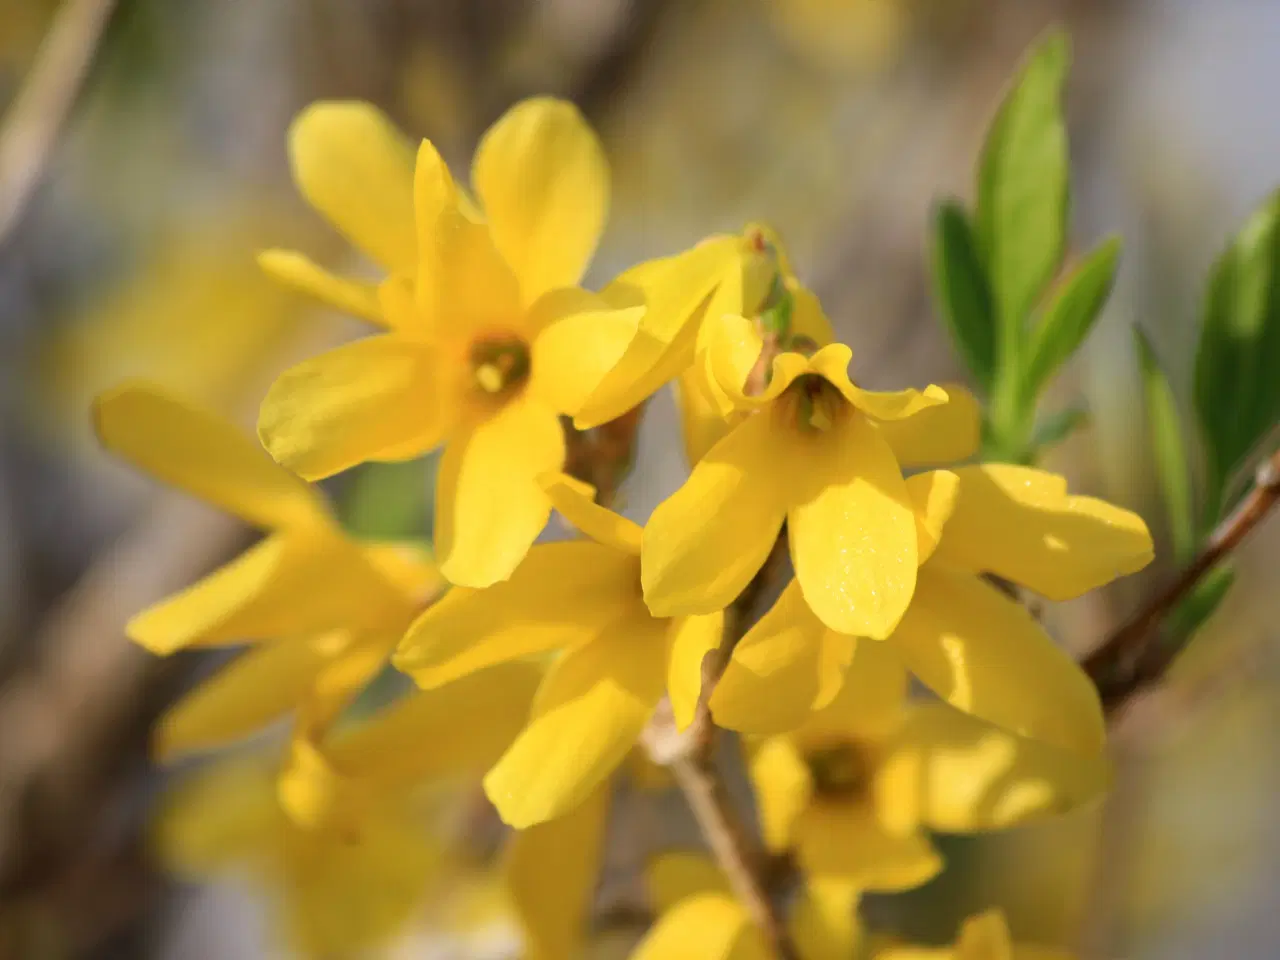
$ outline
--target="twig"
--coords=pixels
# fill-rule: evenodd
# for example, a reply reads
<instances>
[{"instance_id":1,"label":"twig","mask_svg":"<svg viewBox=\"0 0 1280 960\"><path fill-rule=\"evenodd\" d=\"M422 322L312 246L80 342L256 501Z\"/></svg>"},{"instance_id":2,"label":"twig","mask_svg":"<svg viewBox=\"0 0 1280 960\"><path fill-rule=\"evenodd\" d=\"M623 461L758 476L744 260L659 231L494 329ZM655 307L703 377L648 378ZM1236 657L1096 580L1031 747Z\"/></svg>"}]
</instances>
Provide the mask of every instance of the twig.
<instances>
[{"instance_id":1,"label":"twig","mask_svg":"<svg viewBox=\"0 0 1280 960\"><path fill-rule=\"evenodd\" d=\"M1095 683L1108 714L1115 712L1136 693L1155 682L1162 676L1178 652L1174 645L1159 642L1158 628L1164 619L1210 570L1229 554L1280 503L1280 451L1259 467L1253 490L1233 513L1216 528L1192 563L1170 584L1113 633L1081 663Z\"/></svg>"},{"instance_id":2,"label":"twig","mask_svg":"<svg viewBox=\"0 0 1280 960\"><path fill-rule=\"evenodd\" d=\"M68 0L61 7L37 54L37 59L6 116L0 134L0 242L7 237L18 221L39 182L41 174L95 54L116 0Z\"/></svg>"}]
</instances>

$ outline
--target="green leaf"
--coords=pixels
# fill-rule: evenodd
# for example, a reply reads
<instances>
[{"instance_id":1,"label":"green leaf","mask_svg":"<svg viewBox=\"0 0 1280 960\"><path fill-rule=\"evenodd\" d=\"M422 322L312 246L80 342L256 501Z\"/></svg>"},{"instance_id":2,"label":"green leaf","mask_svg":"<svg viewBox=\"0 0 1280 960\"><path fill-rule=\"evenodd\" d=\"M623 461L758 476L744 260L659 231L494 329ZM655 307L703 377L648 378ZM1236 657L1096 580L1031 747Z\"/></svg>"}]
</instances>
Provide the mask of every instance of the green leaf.
<instances>
[{"instance_id":1,"label":"green leaf","mask_svg":"<svg viewBox=\"0 0 1280 960\"><path fill-rule=\"evenodd\" d=\"M1235 572L1231 564L1224 562L1207 573L1201 578L1188 596L1174 610L1169 620L1171 635L1178 644L1185 643L1209 618L1218 608L1235 582Z\"/></svg>"},{"instance_id":2,"label":"green leaf","mask_svg":"<svg viewBox=\"0 0 1280 960\"><path fill-rule=\"evenodd\" d=\"M987 393L991 389L996 363L996 339L991 295L969 219L961 206L952 200L940 204L935 210L931 261L935 299L956 346L978 385Z\"/></svg>"},{"instance_id":3,"label":"green leaf","mask_svg":"<svg viewBox=\"0 0 1280 960\"><path fill-rule=\"evenodd\" d=\"M1081 407L1071 407L1047 416L1038 424L1031 443L1033 457L1037 457L1045 451L1061 443L1077 430L1087 425L1090 420L1089 412Z\"/></svg>"},{"instance_id":4,"label":"green leaf","mask_svg":"<svg viewBox=\"0 0 1280 960\"><path fill-rule=\"evenodd\" d=\"M1062 110L1062 92L1070 61L1069 41L1064 33L1054 30L1035 48L1000 109L988 135L979 167L976 227L994 297L1003 346L1021 343L1023 323L1062 261L1070 200L1067 137ZM1012 356L1000 358L1001 365L1011 362Z\"/></svg>"},{"instance_id":5,"label":"green leaf","mask_svg":"<svg viewBox=\"0 0 1280 960\"><path fill-rule=\"evenodd\" d=\"M1133 333L1139 363L1144 402L1156 469L1168 517L1175 556L1180 563L1188 561L1195 547L1195 532L1188 459L1175 399L1170 383L1143 331L1135 326Z\"/></svg>"},{"instance_id":6,"label":"green leaf","mask_svg":"<svg viewBox=\"0 0 1280 960\"><path fill-rule=\"evenodd\" d=\"M1095 249L1062 285L1046 309L1042 320L1034 331L1027 364L1023 376L1022 402L1032 406L1052 377L1082 344L1101 313L1113 287L1120 253L1120 240L1112 237Z\"/></svg>"},{"instance_id":7,"label":"green leaf","mask_svg":"<svg viewBox=\"0 0 1280 960\"><path fill-rule=\"evenodd\" d=\"M435 458L425 458L399 463L375 463L366 465L356 472L344 498L342 512L344 524L353 535L362 539L404 540L429 538L431 531L431 507L435 470Z\"/></svg>"},{"instance_id":8,"label":"green leaf","mask_svg":"<svg viewBox=\"0 0 1280 960\"><path fill-rule=\"evenodd\" d=\"M1195 369L1195 405L1207 454L1206 527L1213 525L1231 505L1223 495L1227 480L1280 418L1280 191L1251 217L1216 263L1209 283Z\"/></svg>"}]
</instances>

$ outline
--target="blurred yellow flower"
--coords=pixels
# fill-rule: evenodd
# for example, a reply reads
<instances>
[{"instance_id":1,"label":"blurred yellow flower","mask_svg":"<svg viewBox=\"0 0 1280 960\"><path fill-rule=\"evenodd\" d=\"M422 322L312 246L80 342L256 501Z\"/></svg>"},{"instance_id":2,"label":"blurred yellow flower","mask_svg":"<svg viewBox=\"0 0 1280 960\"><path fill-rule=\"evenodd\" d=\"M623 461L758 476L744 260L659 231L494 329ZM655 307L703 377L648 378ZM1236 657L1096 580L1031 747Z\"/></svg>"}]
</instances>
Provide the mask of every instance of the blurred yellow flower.
<instances>
[{"instance_id":1,"label":"blurred yellow flower","mask_svg":"<svg viewBox=\"0 0 1280 960\"><path fill-rule=\"evenodd\" d=\"M487 132L477 151L472 178L487 221L458 188L435 148L424 140L411 176L408 155L387 122L364 104L318 104L302 115L293 134L293 150L299 182L312 203L391 272L377 290L298 267L291 276L307 278L312 291L386 326L389 332L344 346L296 366L278 379L263 403L258 432L275 459L310 480L325 477L364 461L408 459L444 445L436 496L436 553L450 582L480 588L509 577L549 518L551 503L535 478L562 467L566 449L559 416L572 413L625 349L643 308L635 299L622 304L617 290L599 296L575 288L596 245L607 207L607 165L598 141L571 103L536 98L516 105Z\"/></svg>"},{"instance_id":2,"label":"blurred yellow flower","mask_svg":"<svg viewBox=\"0 0 1280 960\"><path fill-rule=\"evenodd\" d=\"M724 876L716 865L700 853L675 852L662 855L650 863L646 873L649 897L660 917L631 955L632 960L768 960L772 955L741 904L733 897ZM792 907L788 930L802 960L830 960L855 956L862 937L856 913L860 891L841 879L805 879Z\"/></svg>"},{"instance_id":3,"label":"blurred yellow flower","mask_svg":"<svg viewBox=\"0 0 1280 960\"><path fill-rule=\"evenodd\" d=\"M1097 796L1108 783L1109 767L1102 755L1081 756L1012 734L938 703L908 702L906 672L888 644L858 640L850 656L848 680L831 701L792 732L749 742L748 761L767 847L776 853L794 849L806 874L813 879L842 880L860 889L887 891L909 889L924 883L942 868L926 832L969 833L1004 828L1037 816L1061 812Z\"/></svg>"},{"instance_id":4,"label":"blurred yellow flower","mask_svg":"<svg viewBox=\"0 0 1280 960\"><path fill-rule=\"evenodd\" d=\"M540 672L530 664L505 664L434 691L415 694L338 733L327 742L314 739L304 723L297 727L282 771L268 761L238 758L221 761L172 792L156 819L155 837L163 862L180 875L200 880L226 873L243 872L279 901L284 937L296 948L312 956L333 956L371 947L394 937L423 906L430 890L451 890L474 869L449 850L446 833L451 793L434 791L447 808L433 810L417 788L428 781L478 777L510 741L525 718ZM470 922L483 921L484 913L468 912Z\"/></svg>"},{"instance_id":5,"label":"blurred yellow flower","mask_svg":"<svg viewBox=\"0 0 1280 960\"><path fill-rule=\"evenodd\" d=\"M1069 599L1143 567L1152 558L1152 541L1138 515L1092 498L1068 495L1064 478L1028 467L985 465L916 474L905 482L917 516L919 572L910 606L886 646L918 678L955 707L1020 734L1068 749L1094 753L1104 744L1104 721L1096 689L1078 665L1051 639L1027 609L981 575L993 574L1055 600ZM799 725L810 710L830 701L846 680L857 682L850 660L870 642L829 629L808 607L794 581L767 615L740 641L710 703L719 724L755 733L779 733Z\"/></svg>"},{"instance_id":6,"label":"blurred yellow flower","mask_svg":"<svg viewBox=\"0 0 1280 960\"><path fill-rule=\"evenodd\" d=\"M693 715L703 655L721 641L723 612L672 619L653 617L640 592L640 528L592 501L590 488L561 474L546 479L546 489L559 511L590 539L537 545L509 580L483 591L456 589L414 622L395 656L394 663L427 689L490 664L562 649L541 686L530 723L485 779L486 791L506 822L520 829L557 817L576 807L625 760L662 696L669 691L678 720L686 725Z\"/></svg>"},{"instance_id":7,"label":"blurred yellow flower","mask_svg":"<svg viewBox=\"0 0 1280 960\"><path fill-rule=\"evenodd\" d=\"M1064 949L1038 945L1014 943L1002 912L996 908L969 918L962 926L954 946L941 948L906 946L895 946L882 949L875 954L875 960L1073 960L1074 954Z\"/></svg>"},{"instance_id":8,"label":"blurred yellow flower","mask_svg":"<svg viewBox=\"0 0 1280 960\"><path fill-rule=\"evenodd\" d=\"M844 73L873 73L891 66L898 58L908 38L910 19L908 5L902 0L766 0L778 29L797 51L817 64Z\"/></svg>"},{"instance_id":9,"label":"blurred yellow flower","mask_svg":"<svg viewBox=\"0 0 1280 960\"><path fill-rule=\"evenodd\" d=\"M315 490L276 464L233 426L144 382L134 380L102 395L94 406L96 428L103 445L156 478L176 486L265 530L268 536L233 561L192 586L133 617L125 628L131 639L160 656L189 648L262 641L179 702L163 719L157 732L157 746L163 755L218 746L242 737L297 707L312 687L355 692L381 668L406 627L439 589L442 581L428 557L404 545L353 542L341 529Z\"/></svg>"},{"instance_id":10,"label":"blurred yellow flower","mask_svg":"<svg viewBox=\"0 0 1280 960\"><path fill-rule=\"evenodd\" d=\"M810 356L788 351L774 358L769 385L755 396L744 392L744 381L762 350L762 338L745 318L722 317L708 355L713 377L738 412L749 413L697 463L685 485L655 510L644 530L642 569L645 600L656 615L701 613L723 608L735 598L759 570L786 521L792 558L805 600L824 623L841 632L883 638L895 629L911 598L918 564L915 515L891 440L878 424L906 421L942 405L928 421L942 443L952 444L950 407L965 409L939 387L878 394L857 388L847 376L851 353L843 344L829 344Z\"/></svg>"}]
</instances>

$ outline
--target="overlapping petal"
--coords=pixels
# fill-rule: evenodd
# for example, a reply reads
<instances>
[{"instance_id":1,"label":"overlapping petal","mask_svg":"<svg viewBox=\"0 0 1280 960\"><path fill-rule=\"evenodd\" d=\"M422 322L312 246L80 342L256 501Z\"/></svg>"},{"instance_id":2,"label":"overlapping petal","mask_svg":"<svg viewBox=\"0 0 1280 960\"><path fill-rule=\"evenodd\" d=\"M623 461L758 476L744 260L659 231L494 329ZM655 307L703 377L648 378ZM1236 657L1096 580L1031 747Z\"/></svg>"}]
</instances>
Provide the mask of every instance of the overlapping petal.
<instances>
[{"instance_id":1,"label":"overlapping petal","mask_svg":"<svg viewBox=\"0 0 1280 960\"><path fill-rule=\"evenodd\" d=\"M724 628L724 613L716 613L675 618L670 621L668 630L671 651L668 669L667 689L678 730L684 730L693 720L702 684L702 663L707 653L717 648L723 638Z\"/></svg>"},{"instance_id":2,"label":"overlapping petal","mask_svg":"<svg viewBox=\"0 0 1280 960\"><path fill-rule=\"evenodd\" d=\"M586 799L623 761L636 742L665 689L668 649L665 623L644 618L615 623L595 640L568 652L551 668L537 697L533 715L527 727L484 779L485 791L506 822L519 829L564 815Z\"/></svg>"},{"instance_id":3,"label":"overlapping petal","mask_svg":"<svg viewBox=\"0 0 1280 960\"><path fill-rule=\"evenodd\" d=\"M1027 587L1053 600L1067 600L1144 567L1153 557L1152 539L1144 522L1136 514L1094 498L1068 495L1064 478L1032 468L1008 465L984 465L959 468L955 471L960 480L960 492L937 555L939 560L974 571L990 572Z\"/></svg>"},{"instance_id":4,"label":"overlapping petal","mask_svg":"<svg viewBox=\"0 0 1280 960\"><path fill-rule=\"evenodd\" d=\"M795 823L796 850L802 867L811 876L841 878L862 889L888 892L906 890L919 886L941 871L942 859L922 833L899 835L887 832L869 805L818 801L807 808Z\"/></svg>"},{"instance_id":5,"label":"overlapping petal","mask_svg":"<svg viewBox=\"0 0 1280 960\"><path fill-rule=\"evenodd\" d=\"M928 409L948 403L946 391L932 384L923 391L913 389L891 392L878 392L865 390L854 385L847 374L853 351L843 343L832 343L818 350L809 361L810 369L823 377L836 387L848 401L869 417L879 421L896 421L913 417Z\"/></svg>"},{"instance_id":6,"label":"overlapping petal","mask_svg":"<svg viewBox=\"0 0 1280 960\"><path fill-rule=\"evenodd\" d=\"M543 475L561 470L565 455L565 435L554 410L528 394L508 401L491 416L448 440L441 462L436 486L436 554L442 573L452 583L478 589L510 577L548 521L552 502L538 480Z\"/></svg>"},{"instance_id":7,"label":"overlapping petal","mask_svg":"<svg viewBox=\"0 0 1280 960\"><path fill-rule=\"evenodd\" d=\"M339 229L353 244L391 272L412 271L415 254L412 194L413 148L389 120L370 104L350 101L314 103L301 112L290 129L289 150L296 184L309 203Z\"/></svg>"},{"instance_id":8,"label":"overlapping petal","mask_svg":"<svg viewBox=\"0 0 1280 960\"><path fill-rule=\"evenodd\" d=\"M438 355L430 346L390 333L367 338L331 350L289 369L274 382L262 404L258 425L259 437L274 459L309 480L319 480L366 461L411 459L440 444L451 424L452 414L437 377Z\"/></svg>"},{"instance_id":9,"label":"overlapping petal","mask_svg":"<svg viewBox=\"0 0 1280 960\"><path fill-rule=\"evenodd\" d=\"M924 409L905 419L877 421L878 426L902 467L913 467L953 463L966 460L976 454L981 441L981 408L973 394L961 385L949 383L941 386L947 396L947 402Z\"/></svg>"},{"instance_id":10,"label":"overlapping petal","mask_svg":"<svg viewBox=\"0 0 1280 960\"><path fill-rule=\"evenodd\" d=\"M642 529L632 521L595 502L595 491L593 487L566 474L546 474L540 480L555 508L579 531L596 542L633 556L640 556Z\"/></svg>"},{"instance_id":11,"label":"overlapping petal","mask_svg":"<svg viewBox=\"0 0 1280 960\"><path fill-rule=\"evenodd\" d=\"M265 272L277 280L338 310L383 327L389 326L383 314L378 298L377 285L370 282L337 276L329 272L301 253L280 249L270 249L259 254L258 263Z\"/></svg>"},{"instance_id":12,"label":"overlapping petal","mask_svg":"<svg viewBox=\"0 0 1280 960\"><path fill-rule=\"evenodd\" d=\"M423 687L434 687L493 664L561 648L570 649L594 639L621 617L645 613L635 591L635 559L592 541L581 540L537 545L509 579L482 591L457 588L426 610L408 630L395 657L396 666L413 677Z\"/></svg>"},{"instance_id":13,"label":"overlapping petal","mask_svg":"<svg viewBox=\"0 0 1280 960\"><path fill-rule=\"evenodd\" d=\"M765 562L783 522L788 498L786 465L778 462L777 436L768 418L758 416L747 419L718 443L695 467L686 484L655 510L643 532L642 579L646 602L656 616L712 612L725 608L741 591Z\"/></svg>"},{"instance_id":14,"label":"overlapping petal","mask_svg":"<svg viewBox=\"0 0 1280 960\"><path fill-rule=\"evenodd\" d=\"M955 707L1020 734L1070 750L1092 753L1101 749L1105 735L1103 714L1095 687L1077 664L1053 642L1024 607L974 575L943 566L937 558L921 568L913 603L892 639L912 673Z\"/></svg>"},{"instance_id":15,"label":"overlapping petal","mask_svg":"<svg viewBox=\"0 0 1280 960\"><path fill-rule=\"evenodd\" d=\"M784 465L794 489L794 504L788 512L788 531L796 578L810 607L825 624L838 632L881 639L889 635L905 612L914 588L918 556L915 512L897 463L886 443L866 418L851 411L836 421L831 430L805 445L803 460Z\"/></svg>"},{"instance_id":16,"label":"overlapping petal","mask_svg":"<svg viewBox=\"0 0 1280 960\"><path fill-rule=\"evenodd\" d=\"M943 529L953 510L959 493L959 479L953 472L938 470L911 476L906 481L907 491L916 510L918 554L918 562L923 565L935 552L943 534Z\"/></svg>"},{"instance_id":17,"label":"overlapping petal","mask_svg":"<svg viewBox=\"0 0 1280 960\"><path fill-rule=\"evenodd\" d=\"M760 934L738 902L731 895L719 893L704 893L688 899L665 913L649 931L630 956L631 960L768 960L770 955Z\"/></svg>"},{"instance_id":18,"label":"overlapping petal","mask_svg":"<svg viewBox=\"0 0 1280 960\"><path fill-rule=\"evenodd\" d=\"M640 318L644 311L644 306L616 307L599 295L576 289L555 290L542 298L532 307L530 325L537 328L532 347L532 389L559 412L572 416L580 409L596 387L615 367L635 335Z\"/></svg>"},{"instance_id":19,"label":"overlapping petal","mask_svg":"<svg viewBox=\"0 0 1280 960\"><path fill-rule=\"evenodd\" d=\"M328 523L327 510L317 492L271 461L258 446L229 423L178 398L145 381L129 381L97 397L93 407L96 430L103 445L151 475L238 516L251 524L265 528L320 526Z\"/></svg>"},{"instance_id":20,"label":"overlapping petal","mask_svg":"<svg viewBox=\"0 0 1280 960\"><path fill-rule=\"evenodd\" d=\"M519 280L523 302L529 305L548 290L578 284L595 250L605 222L609 199L609 172L604 153L597 137L573 103L549 98L532 98L515 105L486 132L476 152L472 179L499 250Z\"/></svg>"}]
</instances>

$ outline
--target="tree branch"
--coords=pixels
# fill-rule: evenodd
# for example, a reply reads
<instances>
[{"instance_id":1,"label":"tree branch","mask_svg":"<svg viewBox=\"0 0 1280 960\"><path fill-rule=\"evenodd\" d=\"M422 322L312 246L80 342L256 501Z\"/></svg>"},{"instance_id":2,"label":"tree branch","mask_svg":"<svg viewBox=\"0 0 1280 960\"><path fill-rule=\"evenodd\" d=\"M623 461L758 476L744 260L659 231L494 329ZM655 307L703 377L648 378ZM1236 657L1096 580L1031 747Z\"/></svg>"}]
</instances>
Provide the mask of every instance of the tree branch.
<instances>
[{"instance_id":1,"label":"tree branch","mask_svg":"<svg viewBox=\"0 0 1280 960\"><path fill-rule=\"evenodd\" d=\"M1278 450L1257 471L1254 488L1236 510L1216 528L1192 563L1171 583L1114 632L1081 663L1097 687L1105 709L1111 715L1138 692L1159 680L1179 651L1178 645L1160 642L1159 627L1164 619L1195 587L1200 579L1236 548L1280 502L1280 454Z\"/></svg>"}]
</instances>

